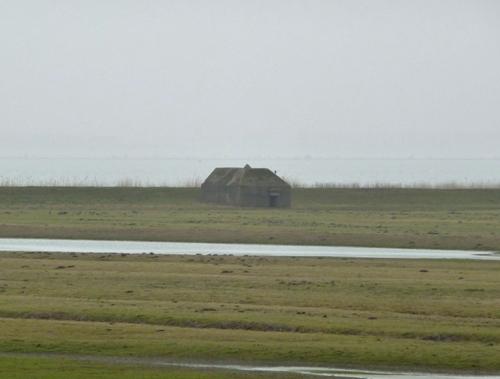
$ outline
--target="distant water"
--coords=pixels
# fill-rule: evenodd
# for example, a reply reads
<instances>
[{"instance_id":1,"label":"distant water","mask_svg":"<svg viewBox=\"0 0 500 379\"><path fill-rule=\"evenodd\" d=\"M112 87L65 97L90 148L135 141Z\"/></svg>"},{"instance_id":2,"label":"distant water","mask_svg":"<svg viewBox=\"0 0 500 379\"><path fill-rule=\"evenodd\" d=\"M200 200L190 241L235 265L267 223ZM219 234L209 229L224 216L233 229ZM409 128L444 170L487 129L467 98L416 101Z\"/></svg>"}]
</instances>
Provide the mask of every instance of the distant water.
<instances>
[{"instance_id":1,"label":"distant water","mask_svg":"<svg viewBox=\"0 0 500 379\"><path fill-rule=\"evenodd\" d=\"M423 184L436 185L452 183L459 184L474 184L491 185L500 184L500 159L304 159L108 159L46 159L0 158L0 184L41 185L165 185L171 186L192 184L203 180L214 167L242 166L247 163L255 167L268 167L287 179L305 185L313 185L317 183L333 183L343 185L355 183L363 185L385 184L406 185Z\"/></svg>"}]
</instances>

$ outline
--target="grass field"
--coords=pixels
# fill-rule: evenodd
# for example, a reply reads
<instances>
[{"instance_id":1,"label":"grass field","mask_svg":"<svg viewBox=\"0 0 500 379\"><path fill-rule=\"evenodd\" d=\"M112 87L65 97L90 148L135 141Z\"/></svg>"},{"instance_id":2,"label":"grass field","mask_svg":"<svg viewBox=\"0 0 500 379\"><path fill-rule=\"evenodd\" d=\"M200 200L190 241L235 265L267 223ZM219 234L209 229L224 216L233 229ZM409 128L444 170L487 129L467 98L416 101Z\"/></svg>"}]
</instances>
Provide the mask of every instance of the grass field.
<instances>
[{"instance_id":1,"label":"grass field","mask_svg":"<svg viewBox=\"0 0 500 379\"><path fill-rule=\"evenodd\" d=\"M97 363L85 360L56 357L18 356L0 356L0 379L107 379L205 379L300 379L300 375L258 374L239 373L217 370L201 370L149 367L143 365L103 363Z\"/></svg>"},{"instance_id":2,"label":"grass field","mask_svg":"<svg viewBox=\"0 0 500 379\"><path fill-rule=\"evenodd\" d=\"M355 260L345 259L130 255L95 255L28 253L1 253L0 258L0 352L23 353L63 353L114 356L159 357L231 362L298 363L366 367L500 372L500 262Z\"/></svg>"},{"instance_id":3,"label":"grass field","mask_svg":"<svg viewBox=\"0 0 500 379\"><path fill-rule=\"evenodd\" d=\"M266 243L430 248L491 250L500 251L500 189L327 189L293 189L293 208L287 210L245 209L203 204L198 201L200 190L191 188L96 188L0 187L0 237L27 237L148 240L169 241Z\"/></svg>"},{"instance_id":4,"label":"grass field","mask_svg":"<svg viewBox=\"0 0 500 379\"><path fill-rule=\"evenodd\" d=\"M296 378L296 375L264 375L142 367L35 355L41 353L119 357L161 357L170 359L278 364L309 364L470 372L500 372L500 262L384 260L208 256L96 255L32 253L1 253L0 262L0 378L180 378ZM198 189L178 188L98 188L0 187L0 237L24 237L302 244L500 250L500 189L441 190L429 189L294 189L292 210L244 209L198 203Z\"/></svg>"}]
</instances>

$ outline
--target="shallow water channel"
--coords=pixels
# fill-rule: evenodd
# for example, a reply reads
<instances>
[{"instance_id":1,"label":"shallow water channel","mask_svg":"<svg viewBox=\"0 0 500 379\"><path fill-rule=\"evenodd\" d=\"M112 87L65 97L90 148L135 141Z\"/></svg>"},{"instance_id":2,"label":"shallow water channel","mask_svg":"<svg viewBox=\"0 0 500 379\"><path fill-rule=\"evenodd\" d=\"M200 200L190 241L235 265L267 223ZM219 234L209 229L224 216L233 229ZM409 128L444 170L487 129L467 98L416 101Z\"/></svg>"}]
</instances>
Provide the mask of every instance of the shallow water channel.
<instances>
[{"instance_id":1,"label":"shallow water channel","mask_svg":"<svg viewBox=\"0 0 500 379\"><path fill-rule=\"evenodd\" d=\"M378 248L331 246L266 245L250 244L189 243L167 242L119 241L76 240L46 239L0 238L0 251L27 252L101 253L116 253L139 254L151 253L166 255L215 255L297 257L328 257L351 258L402 259L454 259L477 260L500 260L500 254L493 252L486 252L451 250L413 249Z\"/></svg>"},{"instance_id":2,"label":"shallow water channel","mask_svg":"<svg viewBox=\"0 0 500 379\"><path fill-rule=\"evenodd\" d=\"M380 371L347 369L307 366L261 366L239 365L209 364L204 364L188 363L184 364L178 363L164 363L158 362L158 366L172 366L199 369L214 369L253 372L270 373L292 373L312 376L329 377L333 377L341 379L500 379L500 376L483 376L448 374L425 373Z\"/></svg>"}]
</instances>

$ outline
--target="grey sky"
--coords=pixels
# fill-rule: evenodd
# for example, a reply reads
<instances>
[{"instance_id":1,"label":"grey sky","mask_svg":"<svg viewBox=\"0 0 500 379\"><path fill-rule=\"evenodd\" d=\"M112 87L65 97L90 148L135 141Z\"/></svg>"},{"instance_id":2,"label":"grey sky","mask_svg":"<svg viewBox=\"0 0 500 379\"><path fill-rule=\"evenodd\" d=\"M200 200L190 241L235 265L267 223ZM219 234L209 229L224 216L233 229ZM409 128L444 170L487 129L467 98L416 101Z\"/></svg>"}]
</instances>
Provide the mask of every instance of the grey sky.
<instances>
[{"instance_id":1,"label":"grey sky","mask_svg":"<svg viewBox=\"0 0 500 379\"><path fill-rule=\"evenodd\" d=\"M500 123L500 1L468 0L321 1L317 0L139 1L116 0L100 1L0 0L0 155L91 156L240 156L423 157L499 157Z\"/></svg>"}]
</instances>

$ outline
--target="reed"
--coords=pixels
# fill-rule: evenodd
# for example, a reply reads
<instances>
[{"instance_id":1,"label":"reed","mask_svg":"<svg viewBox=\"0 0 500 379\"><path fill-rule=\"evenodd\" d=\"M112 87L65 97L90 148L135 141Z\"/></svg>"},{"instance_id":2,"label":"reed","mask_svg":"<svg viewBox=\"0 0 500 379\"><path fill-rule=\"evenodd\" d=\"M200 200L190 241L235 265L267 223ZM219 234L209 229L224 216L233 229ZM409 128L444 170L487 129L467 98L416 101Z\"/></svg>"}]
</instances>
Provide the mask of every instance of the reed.
<instances>
[{"instance_id":1,"label":"reed","mask_svg":"<svg viewBox=\"0 0 500 379\"><path fill-rule=\"evenodd\" d=\"M193 176L173 183L165 182L146 181L138 178L126 177L108 181L103 181L93 177L71 178L61 178L37 179L29 177L23 178L0 177L0 187L81 187L85 188L94 187L102 188L111 187L138 188L199 188L204 180L198 176ZM282 178L294 188L301 189L319 188L317 189L500 189L500 182L467 182L453 181L433 183L429 182L400 183L390 182L369 182L365 183L357 182L317 182L309 184L294 177L284 177Z\"/></svg>"}]
</instances>

